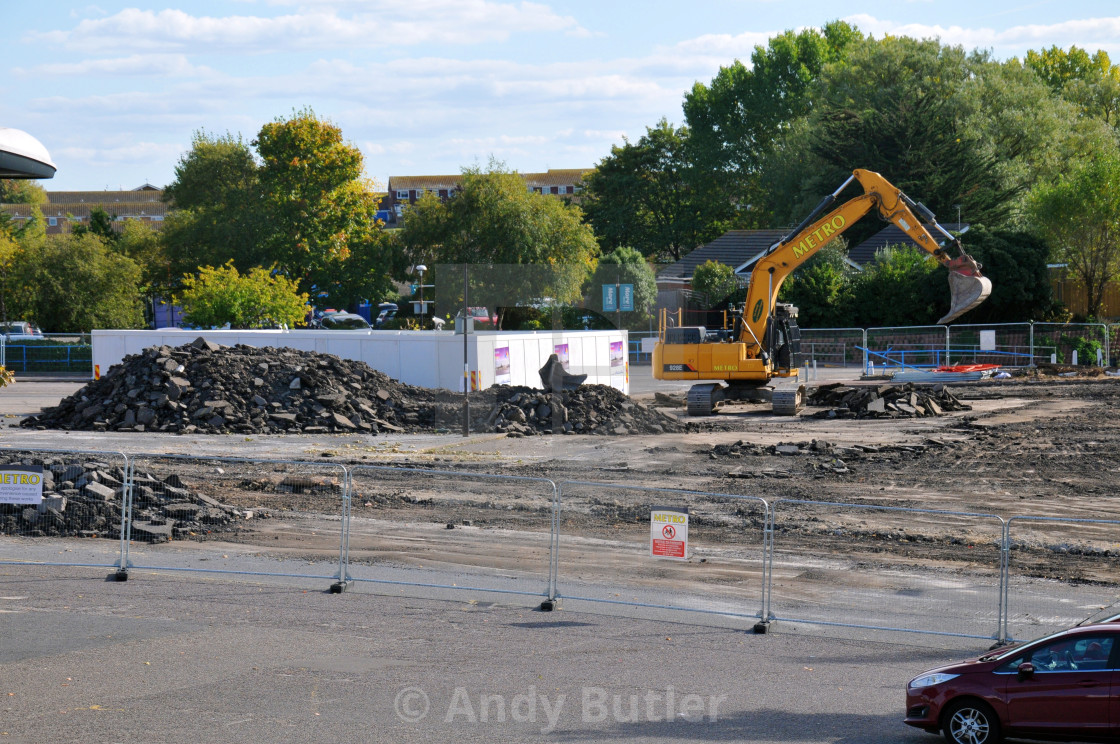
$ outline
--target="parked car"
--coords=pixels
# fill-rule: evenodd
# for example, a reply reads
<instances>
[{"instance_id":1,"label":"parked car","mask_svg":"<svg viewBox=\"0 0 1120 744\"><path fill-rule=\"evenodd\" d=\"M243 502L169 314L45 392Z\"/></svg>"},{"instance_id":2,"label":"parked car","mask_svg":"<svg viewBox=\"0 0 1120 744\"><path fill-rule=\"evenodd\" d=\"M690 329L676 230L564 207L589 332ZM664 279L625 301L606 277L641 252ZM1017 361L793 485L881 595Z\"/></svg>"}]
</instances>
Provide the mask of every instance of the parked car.
<instances>
[{"instance_id":1,"label":"parked car","mask_svg":"<svg viewBox=\"0 0 1120 744\"><path fill-rule=\"evenodd\" d=\"M6 342L34 340L43 340L44 336L42 332L28 321L15 321L14 322L0 323L0 333Z\"/></svg>"},{"instance_id":2,"label":"parked car","mask_svg":"<svg viewBox=\"0 0 1120 744\"><path fill-rule=\"evenodd\" d=\"M378 314L374 322L374 327L380 328L388 321L395 317L398 311L398 307L395 303L386 302L378 304Z\"/></svg>"},{"instance_id":3,"label":"parked car","mask_svg":"<svg viewBox=\"0 0 1120 744\"><path fill-rule=\"evenodd\" d=\"M370 330L370 324L362 317L356 314L339 312L325 314L318 320L318 327L329 330Z\"/></svg>"},{"instance_id":4,"label":"parked car","mask_svg":"<svg viewBox=\"0 0 1120 744\"><path fill-rule=\"evenodd\" d=\"M925 671L907 683L905 723L935 734L940 730L952 744L995 744L1005 735L1063 740L1109 739L1114 741L1120 733L1120 719L1113 679L1120 669L1120 623L1082 625L1033 641L999 649L972 660Z\"/></svg>"}]
</instances>

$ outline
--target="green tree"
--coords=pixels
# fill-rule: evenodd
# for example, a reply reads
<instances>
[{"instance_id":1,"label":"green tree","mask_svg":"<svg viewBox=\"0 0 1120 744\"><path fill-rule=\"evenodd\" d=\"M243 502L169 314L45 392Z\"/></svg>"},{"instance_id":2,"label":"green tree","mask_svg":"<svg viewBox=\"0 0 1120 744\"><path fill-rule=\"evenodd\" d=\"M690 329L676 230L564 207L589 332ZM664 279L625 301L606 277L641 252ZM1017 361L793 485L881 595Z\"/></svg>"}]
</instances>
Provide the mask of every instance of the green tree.
<instances>
[{"instance_id":1,"label":"green tree","mask_svg":"<svg viewBox=\"0 0 1120 744\"><path fill-rule=\"evenodd\" d=\"M719 305L730 297L738 288L738 280L730 266L713 260L709 260L695 268L691 282L692 292L704 298L706 307L710 309Z\"/></svg>"},{"instance_id":2,"label":"green tree","mask_svg":"<svg viewBox=\"0 0 1120 744\"><path fill-rule=\"evenodd\" d=\"M862 41L864 35L847 23L835 21L818 30L788 31L769 40L767 47L756 46L749 66L739 61L722 68L709 84L696 83L684 99L684 114L690 133L691 160L697 168L710 174L725 201L738 209L737 227L766 227L772 222L763 207L769 187L761 169L792 123L806 115L812 106L811 89L825 65L843 59L849 47Z\"/></svg>"},{"instance_id":3,"label":"green tree","mask_svg":"<svg viewBox=\"0 0 1120 744\"><path fill-rule=\"evenodd\" d=\"M498 314L498 324L501 328L505 307L528 304L546 298L562 303L577 301L599 250L590 226L584 223L579 208L549 196L529 192L523 179L515 172L507 171L502 164L492 160L486 172L477 167L465 169L456 196L443 204L429 194L406 212L399 239L408 263L434 266L432 279L436 287L437 312L453 312L461 302L463 265L468 265L470 305L486 305Z\"/></svg>"},{"instance_id":4,"label":"green tree","mask_svg":"<svg viewBox=\"0 0 1120 744\"><path fill-rule=\"evenodd\" d=\"M204 327L228 325L234 328L262 328L302 324L307 312L308 294L298 292L296 281L257 266L242 275L230 261L220 267L202 267L197 274L185 276L176 298L183 308L185 321Z\"/></svg>"},{"instance_id":5,"label":"green tree","mask_svg":"<svg viewBox=\"0 0 1120 744\"><path fill-rule=\"evenodd\" d=\"M623 324L627 326L648 318L656 303L657 297L656 276L643 255L634 248L623 246L601 257L589 283L591 304L595 310L613 319L613 314L606 313L602 304L603 295L601 289L603 285L628 284L633 285L633 297L634 311L623 313Z\"/></svg>"},{"instance_id":6,"label":"green tree","mask_svg":"<svg viewBox=\"0 0 1120 744\"><path fill-rule=\"evenodd\" d=\"M163 197L171 207L161 233L172 275L177 277L194 271L202 265L220 265L231 258L241 271L269 262L264 250L263 232L267 219L261 196L258 164L249 145L240 138L231 135L215 136L199 131L194 134L190 151L182 156L175 169L175 180L165 189Z\"/></svg>"},{"instance_id":7,"label":"green tree","mask_svg":"<svg viewBox=\"0 0 1120 744\"><path fill-rule=\"evenodd\" d=\"M854 278L852 292L853 324L860 327L882 326L927 325L935 322L945 313L939 312L947 284L934 280L939 264L923 250L912 246L887 247Z\"/></svg>"},{"instance_id":8,"label":"green tree","mask_svg":"<svg viewBox=\"0 0 1120 744\"><path fill-rule=\"evenodd\" d=\"M101 238L93 234L48 236L35 232L26 234L20 239L22 252L14 270L18 275L26 316L46 331L63 332L87 332L95 328L141 328L143 324L139 285L140 269L134 262L110 249Z\"/></svg>"},{"instance_id":9,"label":"green tree","mask_svg":"<svg viewBox=\"0 0 1120 744\"><path fill-rule=\"evenodd\" d=\"M1053 249L1052 260L1065 263L1086 289L1088 313L1100 317L1106 284L1120 278L1120 148L1072 166L1066 177L1056 183L1039 186L1032 195L1031 207L1034 224Z\"/></svg>"},{"instance_id":10,"label":"green tree","mask_svg":"<svg viewBox=\"0 0 1120 744\"><path fill-rule=\"evenodd\" d=\"M1021 322L1029 320L1045 320L1053 313L1053 299L1047 264L1049 246L1035 235L1019 231L989 230L983 226L975 225L960 237L970 255L982 264L984 274L992 279L992 291L988 299L956 322L965 323ZM947 272L943 269L938 271L934 283L947 282ZM941 306L947 313L950 303L947 293Z\"/></svg>"},{"instance_id":11,"label":"green tree","mask_svg":"<svg viewBox=\"0 0 1120 744\"><path fill-rule=\"evenodd\" d=\"M924 202L936 214L955 214L954 205L967 203L970 221L1001 226L1010 218L1015 197L1026 185L1001 179L996 154L984 147L984 142L966 127L961 116L961 92L968 81L972 64L961 47L942 46L935 40L918 41L902 37L862 43L852 48L842 64L827 67L816 90L810 121L813 154L824 164L829 183L840 183L856 166L880 172L903 191Z\"/></svg>"},{"instance_id":12,"label":"green tree","mask_svg":"<svg viewBox=\"0 0 1120 744\"><path fill-rule=\"evenodd\" d=\"M1031 69L1056 93L1079 106L1083 114L1100 119L1111 126L1120 128L1120 66L1113 65L1108 54L1101 49L1091 55L1086 51L1074 45L1067 51L1055 46L1039 51L1029 50L1024 64Z\"/></svg>"},{"instance_id":13,"label":"green tree","mask_svg":"<svg viewBox=\"0 0 1120 744\"><path fill-rule=\"evenodd\" d=\"M112 228L116 215L111 215L98 205L91 209L89 226L76 224L72 231L76 236L91 233L100 237L110 246L119 240L119 234Z\"/></svg>"},{"instance_id":14,"label":"green tree","mask_svg":"<svg viewBox=\"0 0 1120 744\"><path fill-rule=\"evenodd\" d=\"M265 242L267 253L282 271L297 281L302 291L327 294L330 303L343 307L363 298L382 296L392 290L391 273L402 268L391 253L391 243L385 239L376 215L378 199L369 183L362 178L363 157L356 147L343 142L340 128L317 118L309 108L263 126L254 143L263 162L260 179L269 226ZM351 258L356 256L363 270L350 272Z\"/></svg>"},{"instance_id":15,"label":"green tree","mask_svg":"<svg viewBox=\"0 0 1120 744\"><path fill-rule=\"evenodd\" d=\"M391 275L403 267L376 219L377 198L370 183L363 178L361 151L343 142L340 128L318 118L310 108L266 124L250 144L228 134L217 138L200 131L176 170L176 179L164 194L174 207L162 230L173 277L194 272L198 267L220 265L230 258L242 273L257 266L274 264L305 291L334 306L346 307L361 299L380 298L392 289Z\"/></svg>"},{"instance_id":16,"label":"green tree","mask_svg":"<svg viewBox=\"0 0 1120 744\"><path fill-rule=\"evenodd\" d=\"M856 271L846 260L846 241L840 237L818 251L810 260L791 275L788 281L784 283L779 293L782 301L791 302L799 308L799 323L802 327L827 328L849 327L852 323L853 309L852 305Z\"/></svg>"},{"instance_id":17,"label":"green tree","mask_svg":"<svg viewBox=\"0 0 1120 744\"><path fill-rule=\"evenodd\" d=\"M614 146L611 151L584 180L585 196L581 204L603 248L634 247L650 259L672 261L722 233L734 214L730 202L713 189L713 181L691 164L688 154L688 129L673 127L663 118L634 144L626 140L622 146Z\"/></svg>"},{"instance_id":18,"label":"green tree","mask_svg":"<svg viewBox=\"0 0 1120 744\"><path fill-rule=\"evenodd\" d=\"M45 204L48 199L45 189L36 181L19 179L0 179L0 204Z\"/></svg>"}]
</instances>

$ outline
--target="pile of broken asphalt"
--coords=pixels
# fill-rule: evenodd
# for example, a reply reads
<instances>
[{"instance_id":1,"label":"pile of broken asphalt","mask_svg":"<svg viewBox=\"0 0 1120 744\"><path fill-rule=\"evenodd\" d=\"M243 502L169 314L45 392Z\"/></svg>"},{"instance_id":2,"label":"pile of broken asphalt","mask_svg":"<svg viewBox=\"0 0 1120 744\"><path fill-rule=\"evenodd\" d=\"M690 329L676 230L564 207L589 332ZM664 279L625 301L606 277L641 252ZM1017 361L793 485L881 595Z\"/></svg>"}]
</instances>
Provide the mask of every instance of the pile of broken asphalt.
<instances>
[{"instance_id":1,"label":"pile of broken asphalt","mask_svg":"<svg viewBox=\"0 0 1120 744\"><path fill-rule=\"evenodd\" d=\"M123 361L58 404L20 422L23 427L48 429L219 434L428 433L445 431L461 425L463 394L445 390L434 390L400 383L362 362L290 348L223 346L200 338L187 345L151 347ZM572 391L550 392L524 387L498 386L470 395L471 431L493 431L515 436L542 434L644 434L684 431L688 428L672 417L630 399L614 387L585 384Z\"/></svg>"}]
</instances>

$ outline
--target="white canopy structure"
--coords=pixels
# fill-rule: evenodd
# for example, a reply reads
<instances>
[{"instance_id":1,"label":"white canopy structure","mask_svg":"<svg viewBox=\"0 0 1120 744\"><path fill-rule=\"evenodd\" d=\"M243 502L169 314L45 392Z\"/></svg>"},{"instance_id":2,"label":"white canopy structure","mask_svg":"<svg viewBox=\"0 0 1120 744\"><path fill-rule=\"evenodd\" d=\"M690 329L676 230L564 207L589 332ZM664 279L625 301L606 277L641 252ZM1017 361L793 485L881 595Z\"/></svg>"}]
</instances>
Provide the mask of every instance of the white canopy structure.
<instances>
[{"instance_id":1,"label":"white canopy structure","mask_svg":"<svg viewBox=\"0 0 1120 744\"><path fill-rule=\"evenodd\" d=\"M0 178L17 179L47 179L53 177L57 169L45 147L37 140L25 132L16 129L0 127Z\"/></svg>"}]
</instances>

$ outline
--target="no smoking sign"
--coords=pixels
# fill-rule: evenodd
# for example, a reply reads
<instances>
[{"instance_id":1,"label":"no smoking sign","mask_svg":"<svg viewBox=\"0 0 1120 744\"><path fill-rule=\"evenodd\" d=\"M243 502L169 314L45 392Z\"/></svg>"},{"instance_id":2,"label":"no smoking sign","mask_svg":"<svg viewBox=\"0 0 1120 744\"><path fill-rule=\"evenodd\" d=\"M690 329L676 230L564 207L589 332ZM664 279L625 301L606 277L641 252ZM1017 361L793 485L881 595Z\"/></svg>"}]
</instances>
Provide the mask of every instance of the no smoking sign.
<instances>
[{"instance_id":1,"label":"no smoking sign","mask_svg":"<svg viewBox=\"0 0 1120 744\"><path fill-rule=\"evenodd\" d=\"M687 560L688 508L662 507L654 507L651 511L651 534L650 553L651 557L681 560Z\"/></svg>"}]
</instances>

